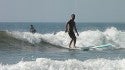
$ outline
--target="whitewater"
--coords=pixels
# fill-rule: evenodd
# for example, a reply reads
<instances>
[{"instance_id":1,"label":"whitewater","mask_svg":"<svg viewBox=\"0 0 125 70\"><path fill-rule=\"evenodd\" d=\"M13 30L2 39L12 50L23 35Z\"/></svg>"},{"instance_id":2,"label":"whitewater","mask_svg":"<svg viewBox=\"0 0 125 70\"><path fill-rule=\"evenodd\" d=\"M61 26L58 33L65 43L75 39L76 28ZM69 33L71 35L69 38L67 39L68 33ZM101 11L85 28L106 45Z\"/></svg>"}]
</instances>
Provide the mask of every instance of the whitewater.
<instances>
[{"instance_id":1,"label":"whitewater","mask_svg":"<svg viewBox=\"0 0 125 70\"><path fill-rule=\"evenodd\" d=\"M116 49L119 48L125 48L125 40L124 35L125 37L125 32L121 31L118 31L115 27L111 27L113 28L110 28L103 32L98 30L94 31L91 30L79 32L79 36L77 36L77 41L76 46L79 47L97 46L110 43L110 44L115 45L111 47ZM7 33L11 36L16 38L17 39L23 40L28 42L32 44L39 44L41 41L46 42L48 43L56 46L68 48L69 43L70 41L70 37L67 35L69 34L64 32L66 31L62 31L55 33L49 33L45 34L37 33L33 34L29 32L21 32L17 31L9 32L7 30Z\"/></svg>"},{"instance_id":2,"label":"whitewater","mask_svg":"<svg viewBox=\"0 0 125 70\"><path fill-rule=\"evenodd\" d=\"M91 59L84 61L74 60L76 59L70 60L60 61L48 59L42 58L38 58L34 61L30 61L28 62L20 61L19 63L11 65L0 65L1 70L123 70L125 69L124 64L125 66L125 59L119 60L115 60L99 59Z\"/></svg>"}]
</instances>

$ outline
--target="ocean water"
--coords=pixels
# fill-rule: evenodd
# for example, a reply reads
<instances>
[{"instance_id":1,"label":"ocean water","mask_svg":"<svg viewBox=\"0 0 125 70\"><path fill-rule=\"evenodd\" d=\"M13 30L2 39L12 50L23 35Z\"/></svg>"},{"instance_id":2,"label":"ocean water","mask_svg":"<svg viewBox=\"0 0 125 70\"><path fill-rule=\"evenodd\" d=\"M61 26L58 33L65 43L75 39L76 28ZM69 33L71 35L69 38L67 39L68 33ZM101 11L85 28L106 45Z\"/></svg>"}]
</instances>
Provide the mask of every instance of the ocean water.
<instances>
[{"instance_id":1,"label":"ocean water","mask_svg":"<svg viewBox=\"0 0 125 70\"><path fill-rule=\"evenodd\" d=\"M67 23L56 23L32 22L0 22L0 70L125 70L125 23L77 23L77 28L79 33L79 37L78 35L77 38L76 46L82 48L89 47L92 49L88 50L70 50L65 48L67 48L70 41L71 40L67 33L65 33L65 24ZM30 24L34 25L34 26L37 31L37 33L33 34L29 32ZM107 44L112 44L112 46L105 47L99 48L92 48L93 46L97 46L104 45Z\"/></svg>"}]
</instances>

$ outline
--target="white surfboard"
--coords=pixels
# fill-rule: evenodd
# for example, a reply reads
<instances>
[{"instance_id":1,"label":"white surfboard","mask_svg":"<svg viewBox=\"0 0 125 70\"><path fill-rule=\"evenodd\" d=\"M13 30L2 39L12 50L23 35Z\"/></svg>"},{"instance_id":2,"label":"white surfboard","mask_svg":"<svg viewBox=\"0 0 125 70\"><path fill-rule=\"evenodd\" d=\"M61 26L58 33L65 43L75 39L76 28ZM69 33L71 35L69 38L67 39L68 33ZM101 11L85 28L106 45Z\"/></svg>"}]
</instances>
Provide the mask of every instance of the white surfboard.
<instances>
[{"instance_id":1,"label":"white surfboard","mask_svg":"<svg viewBox=\"0 0 125 70\"><path fill-rule=\"evenodd\" d=\"M114 46L111 44L105 44L103 45L91 47L94 48L104 48Z\"/></svg>"},{"instance_id":2,"label":"white surfboard","mask_svg":"<svg viewBox=\"0 0 125 70\"><path fill-rule=\"evenodd\" d=\"M68 48L71 50L80 50L82 48L77 47L75 48Z\"/></svg>"},{"instance_id":3,"label":"white surfboard","mask_svg":"<svg viewBox=\"0 0 125 70\"><path fill-rule=\"evenodd\" d=\"M105 45L94 46L82 47L71 48L73 47L69 48L70 47L63 47L70 50L79 50L88 51L92 49L105 48L112 47L114 45L110 44L103 44Z\"/></svg>"}]
</instances>

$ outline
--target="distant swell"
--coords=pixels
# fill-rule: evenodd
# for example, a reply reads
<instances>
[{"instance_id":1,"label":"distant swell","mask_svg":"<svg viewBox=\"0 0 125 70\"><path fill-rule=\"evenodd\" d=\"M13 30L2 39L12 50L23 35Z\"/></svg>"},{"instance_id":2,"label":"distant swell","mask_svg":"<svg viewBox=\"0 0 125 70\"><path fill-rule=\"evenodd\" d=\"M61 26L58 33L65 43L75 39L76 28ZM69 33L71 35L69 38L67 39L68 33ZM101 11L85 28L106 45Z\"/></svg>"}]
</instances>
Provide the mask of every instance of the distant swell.
<instances>
[{"instance_id":1,"label":"distant swell","mask_svg":"<svg viewBox=\"0 0 125 70\"><path fill-rule=\"evenodd\" d=\"M77 36L77 41L76 46L79 47L95 46L106 44L110 43L111 44L115 45L115 48L125 48L125 33L124 31L120 31L113 27L108 29L107 29L103 32L98 30L92 31L94 30L91 30L79 32L79 36ZM13 43L13 41L17 42L19 41L23 41L27 42L31 44L40 44L41 42L45 42L49 44L60 46L64 47L68 47L68 45L71 39L70 38L67 33L66 33L63 31L58 32L54 34L55 33L51 33L45 34L37 33L33 34L29 32L25 32L13 31L11 32L7 31L5 32L1 32L4 36L5 34L5 39L7 39L6 41L10 40L9 38L8 40L8 36L10 38L14 38L12 39L11 39ZM1 42L1 38L0 40ZM4 40L3 38L2 40Z\"/></svg>"}]
</instances>

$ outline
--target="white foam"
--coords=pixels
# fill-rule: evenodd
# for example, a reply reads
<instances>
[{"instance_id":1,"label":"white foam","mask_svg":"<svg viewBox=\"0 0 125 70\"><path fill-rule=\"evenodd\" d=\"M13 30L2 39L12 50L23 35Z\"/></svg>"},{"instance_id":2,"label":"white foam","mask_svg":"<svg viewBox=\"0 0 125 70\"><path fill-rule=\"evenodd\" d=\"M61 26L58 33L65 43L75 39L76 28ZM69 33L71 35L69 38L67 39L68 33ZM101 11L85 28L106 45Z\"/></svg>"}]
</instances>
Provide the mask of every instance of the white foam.
<instances>
[{"instance_id":1,"label":"white foam","mask_svg":"<svg viewBox=\"0 0 125 70\"><path fill-rule=\"evenodd\" d=\"M10 34L14 37L18 39L24 40L29 42L30 43L34 43L32 44L38 43L42 42L41 41L40 37L41 39L41 34L37 33L33 34L29 32L24 32L14 31L12 32L7 32Z\"/></svg>"},{"instance_id":2,"label":"white foam","mask_svg":"<svg viewBox=\"0 0 125 70\"><path fill-rule=\"evenodd\" d=\"M65 48L68 44L70 40L69 36L68 35L68 34L63 31L62 31L58 32L58 33L54 35L55 34L44 34L42 39L45 40L45 41L55 45L64 46Z\"/></svg>"},{"instance_id":3,"label":"white foam","mask_svg":"<svg viewBox=\"0 0 125 70\"><path fill-rule=\"evenodd\" d=\"M89 59L84 61L80 61L75 59L71 59L63 61L54 60L43 58L37 58L36 61L21 61L18 63L17 64L5 65L0 64L0 70L125 70L125 65L124 67L125 63L125 59L110 60L101 58L99 59Z\"/></svg>"},{"instance_id":4,"label":"white foam","mask_svg":"<svg viewBox=\"0 0 125 70\"><path fill-rule=\"evenodd\" d=\"M125 46L125 32L121 31L118 31L115 27L111 27L113 28L107 29L104 33L104 34L107 40L107 42L109 42L115 45L115 47L120 48L125 48L124 44Z\"/></svg>"},{"instance_id":5,"label":"white foam","mask_svg":"<svg viewBox=\"0 0 125 70\"><path fill-rule=\"evenodd\" d=\"M104 32L97 30L93 31L91 30L79 32L79 36L77 36L77 39L76 46L81 47L93 46L97 46L110 43L111 44L115 45L115 48L125 48L125 32L117 30L117 29L113 27L111 28L110 28L104 31ZM34 44L37 43L41 43L39 42L44 41L50 43L54 45L60 45L58 46L68 47L70 40L71 40L69 36L68 37L68 33L66 33L63 31L58 32L55 34L52 33L44 34L37 33L33 34L29 32L21 32L15 31L13 32L7 32L10 34L14 37L20 39L22 39Z\"/></svg>"}]
</instances>

